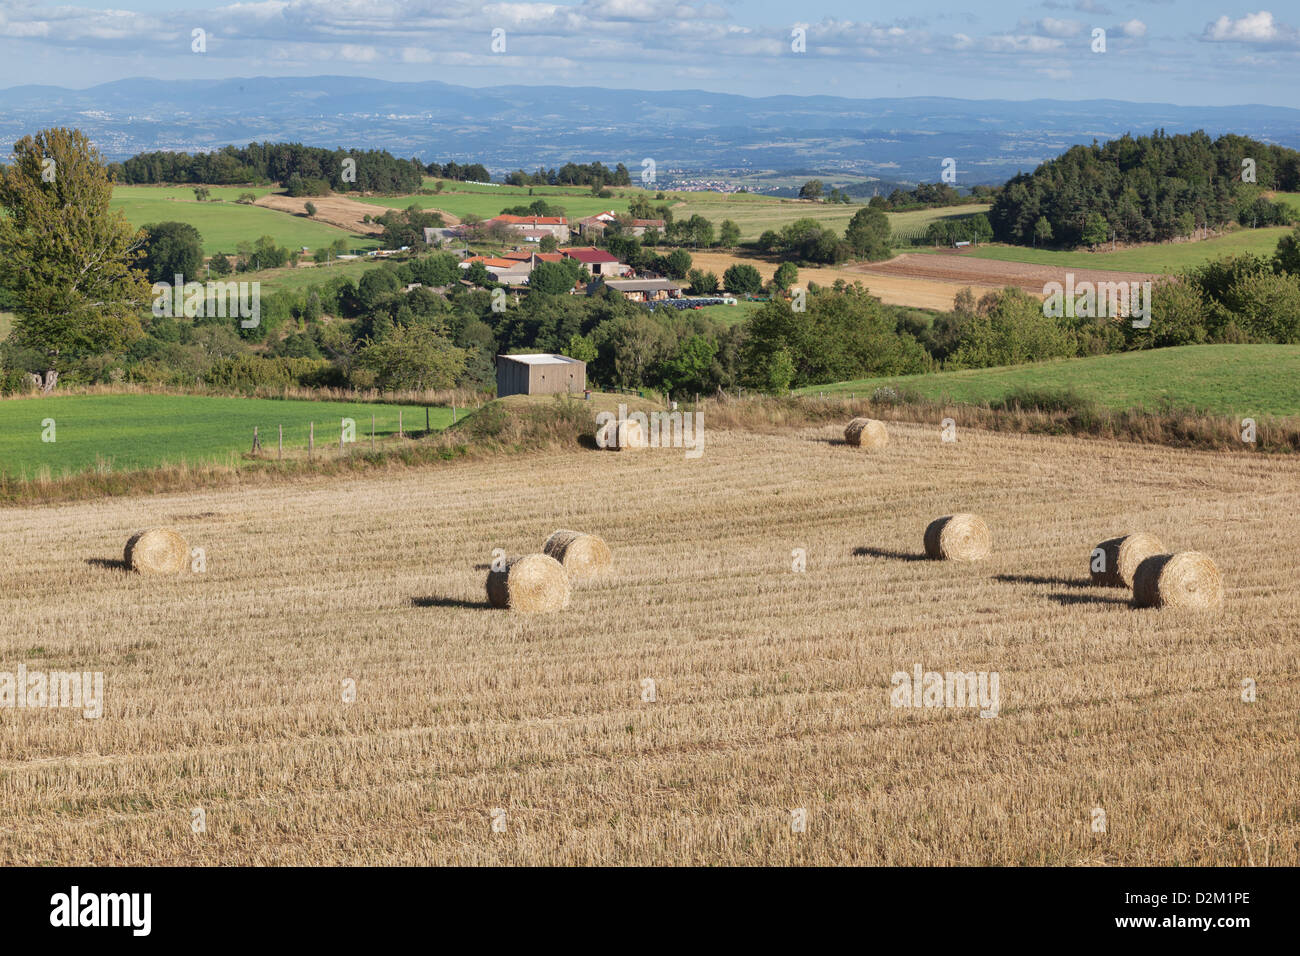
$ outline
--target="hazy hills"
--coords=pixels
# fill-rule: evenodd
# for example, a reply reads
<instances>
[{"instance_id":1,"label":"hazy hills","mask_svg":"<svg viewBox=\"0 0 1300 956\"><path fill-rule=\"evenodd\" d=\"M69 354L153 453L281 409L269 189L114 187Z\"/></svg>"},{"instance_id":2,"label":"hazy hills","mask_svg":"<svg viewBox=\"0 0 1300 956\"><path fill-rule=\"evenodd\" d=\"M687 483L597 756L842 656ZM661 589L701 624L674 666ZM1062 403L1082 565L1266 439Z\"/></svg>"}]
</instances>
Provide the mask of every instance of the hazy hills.
<instances>
[{"instance_id":1,"label":"hazy hills","mask_svg":"<svg viewBox=\"0 0 1300 956\"><path fill-rule=\"evenodd\" d=\"M956 158L960 183L999 182L1077 143L1163 128L1170 133L1204 129L1212 135L1230 131L1300 148L1300 110L1272 106L1193 107L1100 100L969 101L943 98L747 97L698 91L660 91L515 85L471 89L439 82L402 83L338 76L200 80L127 79L77 91L42 85L0 90L0 139L7 143L46 125L75 125L86 131L110 159L152 149L198 150L251 141L299 141L312 145L387 149L400 156L481 161L497 172L577 161L623 162L637 175L644 157L654 158L663 177L675 171L811 168L902 180L937 180L943 158Z\"/></svg>"}]
</instances>

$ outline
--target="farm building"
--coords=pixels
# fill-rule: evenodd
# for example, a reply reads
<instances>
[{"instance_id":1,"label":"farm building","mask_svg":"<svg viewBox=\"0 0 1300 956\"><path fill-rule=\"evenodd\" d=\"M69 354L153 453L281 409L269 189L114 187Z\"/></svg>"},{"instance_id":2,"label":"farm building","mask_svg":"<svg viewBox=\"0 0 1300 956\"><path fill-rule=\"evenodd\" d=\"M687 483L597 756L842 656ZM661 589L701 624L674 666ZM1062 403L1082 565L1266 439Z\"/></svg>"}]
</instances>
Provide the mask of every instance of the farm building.
<instances>
[{"instance_id":1,"label":"farm building","mask_svg":"<svg viewBox=\"0 0 1300 956\"><path fill-rule=\"evenodd\" d=\"M604 250L593 247L572 247L558 250L567 258L573 259L585 265L593 276L622 276L631 271L630 267L620 262L617 257Z\"/></svg>"},{"instance_id":2,"label":"farm building","mask_svg":"<svg viewBox=\"0 0 1300 956\"><path fill-rule=\"evenodd\" d=\"M549 394L582 392L586 387L585 362L561 355L541 353L535 354L498 355L496 360L497 372L497 397L503 397L516 394Z\"/></svg>"},{"instance_id":3,"label":"farm building","mask_svg":"<svg viewBox=\"0 0 1300 956\"><path fill-rule=\"evenodd\" d=\"M508 214L503 214L484 221L483 225L488 226L499 224L522 234L523 238L536 242L548 234L560 241L567 241L571 235L567 217L543 217L531 216L527 217Z\"/></svg>"},{"instance_id":4,"label":"farm building","mask_svg":"<svg viewBox=\"0 0 1300 956\"><path fill-rule=\"evenodd\" d=\"M655 301L681 297L683 284L667 279L609 279L602 281L595 281L587 286L587 295L596 294L602 285L622 294L628 301L639 302Z\"/></svg>"},{"instance_id":5,"label":"farm building","mask_svg":"<svg viewBox=\"0 0 1300 956\"><path fill-rule=\"evenodd\" d=\"M577 220L578 233L585 237L596 235L602 235L608 225L617 221L617 215L614 210L610 210Z\"/></svg>"}]
</instances>

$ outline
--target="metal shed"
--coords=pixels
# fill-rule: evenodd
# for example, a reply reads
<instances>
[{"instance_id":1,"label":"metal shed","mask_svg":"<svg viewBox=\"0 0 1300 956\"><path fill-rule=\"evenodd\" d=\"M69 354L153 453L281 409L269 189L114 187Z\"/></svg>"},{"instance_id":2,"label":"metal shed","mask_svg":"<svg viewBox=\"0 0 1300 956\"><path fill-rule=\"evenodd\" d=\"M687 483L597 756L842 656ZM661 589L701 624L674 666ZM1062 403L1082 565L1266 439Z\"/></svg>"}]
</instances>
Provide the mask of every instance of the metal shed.
<instances>
[{"instance_id":1,"label":"metal shed","mask_svg":"<svg viewBox=\"0 0 1300 956\"><path fill-rule=\"evenodd\" d=\"M586 387L585 362L561 355L544 353L540 354L499 355L496 360L497 396L502 397L517 394L581 394Z\"/></svg>"}]
</instances>

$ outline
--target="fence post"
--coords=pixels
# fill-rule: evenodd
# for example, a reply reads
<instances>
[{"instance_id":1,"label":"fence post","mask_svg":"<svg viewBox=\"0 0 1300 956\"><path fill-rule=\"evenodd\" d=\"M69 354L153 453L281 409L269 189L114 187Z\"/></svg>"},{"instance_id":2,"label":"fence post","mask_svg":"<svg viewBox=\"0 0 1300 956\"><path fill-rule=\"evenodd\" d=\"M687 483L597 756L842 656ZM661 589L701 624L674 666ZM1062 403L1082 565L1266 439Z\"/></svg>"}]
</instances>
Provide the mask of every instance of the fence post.
<instances>
[{"instance_id":1,"label":"fence post","mask_svg":"<svg viewBox=\"0 0 1300 956\"><path fill-rule=\"evenodd\" d=\"M314 421L309 423L309 460L313 458L314 454Z\"/></svg>"},{"instance_id":2,"label":"fence post","mask_svg":"<svg viewBox=\"0 0 1300 956\"><path fill-rule=\"evenodd\" d=\"M278 426L278 460L282 460L283 456L283 428L282 424Z\"/></svg>"},{"instance_id":3,"label":"fence post","mask_svg":"<svg viewBox=\"0 0 1300 956\"><path fill-rule=\"evenodd\" d=\"M342 456L344 452L344 420L341 418L340 429L340 435L339 442L340 456Z\"/></svg>"},{"instance_id":4,"label":"fence post","mask_svg":"<svg viewBox=\"0 0 1300 956\"><path fill-rule=\"evenodd\" d=\"M431 432L430 425L429 407L426 404L426 429L425 434L426 436Z\"/></svg>"},{"instance_id":5,"label":"fence post","mask_svg":"<svg viewBox=\"0 0 1300 956\"><path fill-rule=\"evenodd\" d=\"M454 398L452 402L453 420L453 424L457 423L456 422L456 406Z\"/></svg>"},{"instance_id":6,"label":"fence post","mask_svg":"<svg viewBox=\"0 0 1300 956\"><path fill-rule=\"evenodd\" d=\"M401 408L399 408L399 439L403 438L403 428L402 419L403 413Z\"/></svg>"},{"instance_id":7,"label":"fence post","mask_svg":"<svg viewBox=\"0 0 1300 956\"><path fill-rule=\"evenodd\" d=\"M375 416L372 412L372 425L370 438L371 450L373 454L375 447Z\"/></svg>"},{"instance_id":8,"label":"fence post","mask_svg":"<svg viewBox=\"0 0 1300 956\"><path fill-rule=\"evenodd\" d=\"M259 452L261 448L261 445L258 430L258 426L254 426L254 431L252 448L250 453L255 454Z\"/></svg>"}]
</instances>

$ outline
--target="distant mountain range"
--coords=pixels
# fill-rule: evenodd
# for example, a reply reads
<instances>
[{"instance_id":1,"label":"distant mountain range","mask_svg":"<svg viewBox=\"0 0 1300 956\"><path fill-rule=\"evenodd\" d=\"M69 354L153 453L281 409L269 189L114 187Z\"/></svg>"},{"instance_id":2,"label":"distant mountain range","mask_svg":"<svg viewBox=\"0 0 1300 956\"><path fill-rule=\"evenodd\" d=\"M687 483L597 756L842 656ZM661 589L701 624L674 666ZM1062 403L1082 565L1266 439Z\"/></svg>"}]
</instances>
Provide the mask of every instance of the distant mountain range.
<instances>
[{"instance_id":1,"label":"distant mountain range","mask_svg":"<svg viewBox=\"0 0 1300 956\"><path fill-rule=\"evenodd\" d=\"M832 178L837 173L911 182L938 180L944 158L957 160L958 184L997 183L1076 144L1151 131L1237 133L1300 149L1300 110L1269 106L1195 107L1102 100L973 101L932 97L857 99L831 96L748 97L699 91L649 91L547 86L462 87L439 82L402 83L338 76L200 80L127 79L81 90L29 85L0 91L0 142L7 144L40 128L65 124L83 129L108 158L120 159L144 150L206 150L253 141L299 141L313 146L383 148L403 157L482 162L495 172L557 166L567 161L623 163L638 177L644 157L655 159L659 179L719 172L737 175L758 170L815 169Z\"/></svg>"}]
</instances>

